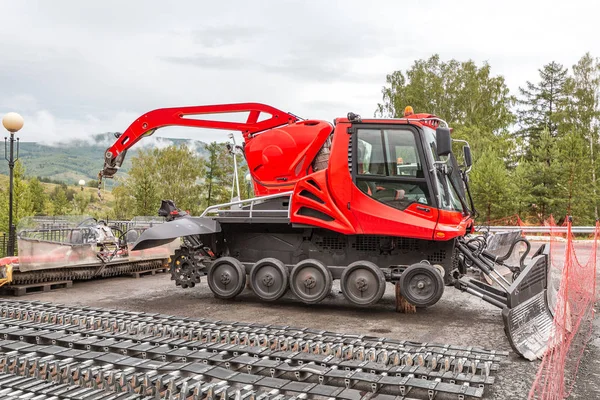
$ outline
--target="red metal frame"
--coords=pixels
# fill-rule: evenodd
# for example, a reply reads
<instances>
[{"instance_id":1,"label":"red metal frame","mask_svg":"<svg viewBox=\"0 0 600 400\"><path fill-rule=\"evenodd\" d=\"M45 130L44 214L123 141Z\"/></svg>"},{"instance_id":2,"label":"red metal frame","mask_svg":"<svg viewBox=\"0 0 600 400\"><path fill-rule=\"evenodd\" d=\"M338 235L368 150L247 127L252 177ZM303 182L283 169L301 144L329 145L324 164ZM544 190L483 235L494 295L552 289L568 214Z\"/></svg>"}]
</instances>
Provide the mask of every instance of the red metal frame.
<instances>
[{"instance_id":1,"label":"red metal frame","mask_svg":"<svg viewBox=\"0 0 600 400\"><path fill-rule=\"evenodd\" d=\"M245 143L249 143L255 134L279 127L292 124L298 121L298 117L275 108L271 106L259 103L233 103L228 104L196 106L165 108L153 110L136 119L105 153L105 161L103 170L99 173L99 181L104 177L112 177L123 161L126 151L144 137L152 135L157 129L169 126L178 126L238 131L242 133ZM188 118L192 116L196 116L216 114L231 114L248 112L248 116L245 122L235 122L196 118ZM272 190L265 187L265 183L256 178L254 171L249 171L253 177L254 190L257 195L264 195L292 189L289 185ZM264 113L270 117L259 120Z\"/></svg>"},{"instance_id":2,"label":"red metal frame","mask_svg":"<svg viewBox=\"0 0 600 400\"><path fill-rule=\"evenodd\" d=\"M157 109L144 114L131 124L107 151L106 158L114 159L124 151L130 148L150 132L166 126L181 126L240 131L246 141L252 134L295 122L299 119L293 115L261 103L234 103L230 104L180 107ZM233 122L204 119L186 118L184 117L195 115L237 113L249 112L246 122ZM271 118L259 121L261 113L270 114Z\"/></svg>"}]
</instances>

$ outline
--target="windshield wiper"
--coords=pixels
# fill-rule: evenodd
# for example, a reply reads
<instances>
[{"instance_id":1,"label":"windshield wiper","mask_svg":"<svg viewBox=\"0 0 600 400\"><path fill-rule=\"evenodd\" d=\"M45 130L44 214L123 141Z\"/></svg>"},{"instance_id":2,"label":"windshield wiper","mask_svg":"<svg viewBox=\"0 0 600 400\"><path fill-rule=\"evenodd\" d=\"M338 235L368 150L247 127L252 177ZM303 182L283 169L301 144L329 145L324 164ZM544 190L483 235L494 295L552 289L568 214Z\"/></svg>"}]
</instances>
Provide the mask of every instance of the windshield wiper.
<instances>
[{"instance_id":1,"label":"windshield wiper","mask_svg":"<svg viewBox=\"0 0 600 400\"><path fill-rule=\"evenodd\" d=\"M472 218L475 219L479 215L476 209L475 208L474 203L471 192L470 187L468 183L468 176L465 172L461 172L463 182L464 182L466 190L468 196L472 211L471 212Z\"/></svg>"}]
</instances>

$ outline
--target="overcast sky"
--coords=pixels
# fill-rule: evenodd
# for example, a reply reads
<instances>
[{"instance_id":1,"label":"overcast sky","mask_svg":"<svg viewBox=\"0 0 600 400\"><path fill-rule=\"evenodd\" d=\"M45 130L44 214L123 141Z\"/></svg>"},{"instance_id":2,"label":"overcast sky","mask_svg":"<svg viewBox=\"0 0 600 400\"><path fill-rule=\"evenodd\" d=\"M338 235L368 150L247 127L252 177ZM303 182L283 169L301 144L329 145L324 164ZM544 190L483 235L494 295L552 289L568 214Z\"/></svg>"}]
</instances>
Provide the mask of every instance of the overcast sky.
<instances>
[{"instance_id":1,"label":"overcast sky","mask_svg":"<svg viewBox=\"0 0 600 400\"><path fill-rule=\"evenodd\" d=\"M125 130L136 117L154 108L249 101L267 103L305 118L332 119L351 111L371 117L381 96L386 74L410 67L414 60L439 53L443 59L474 60L479 64L488 60L494 74L504 75L510 88L515 90L527 80L536 80L538 68L552 59L571 67L586 51L600 57L600 32L597 21L600 16L600 2L594 1L411 1L187 1L28 1L0 0L0 115L15 110L25 117L25 126L19 134L23 140L53 142L66 138L84 138L96 133ZM196 138L205 141L226 139L228 134L185 129L160 131L156 135Z\"/></svg>"}]
</instances>

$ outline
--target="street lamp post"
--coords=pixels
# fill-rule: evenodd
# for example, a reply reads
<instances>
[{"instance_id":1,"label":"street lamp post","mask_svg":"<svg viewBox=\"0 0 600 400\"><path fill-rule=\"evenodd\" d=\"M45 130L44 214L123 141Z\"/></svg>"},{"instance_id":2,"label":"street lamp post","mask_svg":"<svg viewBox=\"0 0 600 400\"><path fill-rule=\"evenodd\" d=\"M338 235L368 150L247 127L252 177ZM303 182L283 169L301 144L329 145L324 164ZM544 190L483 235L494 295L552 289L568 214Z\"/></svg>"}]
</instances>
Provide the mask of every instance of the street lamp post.
<instances>
[{"instance_id":1,"label":"street lamp post","mask_svg":"<svg viewBox=\"0 0 600 400\"><path fill-rule=\"evenodd\" d=\"M10 132L9 149L7 152L7 139L5 136L5 158L9 164L9 240L7 248L7 256L14 256L15 232L15 227L13 223L13 171L15 163L18 159L19 147L19 140L17 137L17 145L16 158L14 151L15 134L24 126L24 119L17 113L12 112L6 114L2 120L3 127Z\"/></svg>"},{"instance_id":2,"label":"street lamp post","mask_svg":"<svg viewBox=\"0 0 600 400\"><path fill-rule=\"evenodd\" d=\"M252 178L250 173L247 173L245 177L245 179L247 187L247 197L250 198L253 196L251 194Z\"/></svg>"}]
</instances>

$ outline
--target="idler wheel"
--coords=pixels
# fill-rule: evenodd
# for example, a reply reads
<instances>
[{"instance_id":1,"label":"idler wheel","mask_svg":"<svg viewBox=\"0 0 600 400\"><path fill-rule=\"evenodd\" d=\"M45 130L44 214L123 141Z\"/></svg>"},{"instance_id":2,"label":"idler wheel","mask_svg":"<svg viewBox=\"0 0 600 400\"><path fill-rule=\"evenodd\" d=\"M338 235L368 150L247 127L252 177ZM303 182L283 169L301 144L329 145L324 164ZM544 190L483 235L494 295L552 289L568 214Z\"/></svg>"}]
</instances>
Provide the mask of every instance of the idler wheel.
<instances>
[{"instance_id":1,"label":"idler wheel","mask_svg":"<svg viewBox=\"0 0 600 400\"><path fill-rule=\"evenodd\" d=\"M361 305L365 306L375 304L382 298L385 291L385 276L379 267L373 263L368 261L357 261L346 267L342 273L340 281L341 290L346 298L351 302L357 305Z\"/></svg>"},{"instance_id":2,"label":"idler wheel","mask_svg":"<svg viewBox=\"0 0 600 400\"><path fill-rule=\"evenodd\" d=\"M306 304L313 304L322 301L331 291L333 281L331 273L324 264L317 260L312 259L308 259L302 261L294 266L290 274L290 288L293 294Z\"/></svg>"},{"instance_id":3,"label":"idler wheel","mask_svg":"<svg viewBox=\"0 0 600 400\"><path fill-rule=\"evenodd\" d=\"M274 258L264 258L253 265L250 271L250 282L253 290L260 299L266 301L274 301L282 297L286 291L288 286L289 270L281 261Z\"/></svg>"},{"instance_id":4,"label":"idler wheel","mask_svg":"<svg viewBox=\"0 0 600 400\"><path fill-rule=\"evenodd\" d=\"M223 257L218 259L213 263L208 272L208 284L215 297L222 299L232 299L242 292L246 283L246 275L244 267L237 259L230 257Z\"/></svg>"},{"instance_id":5,"label":"idler wheel","mask_svg":"<svg viewBox=\"0 0 600 400\"><path fill-rule=\"evenodd\" d=\"M401 274L399 282L399 287L401 295L410 303L418 307L425 307L430 306L438 302L444 293L444 283L440 272L430 265L425 263L418 263L410 266Z\"/></svg>"}]
</instances>

